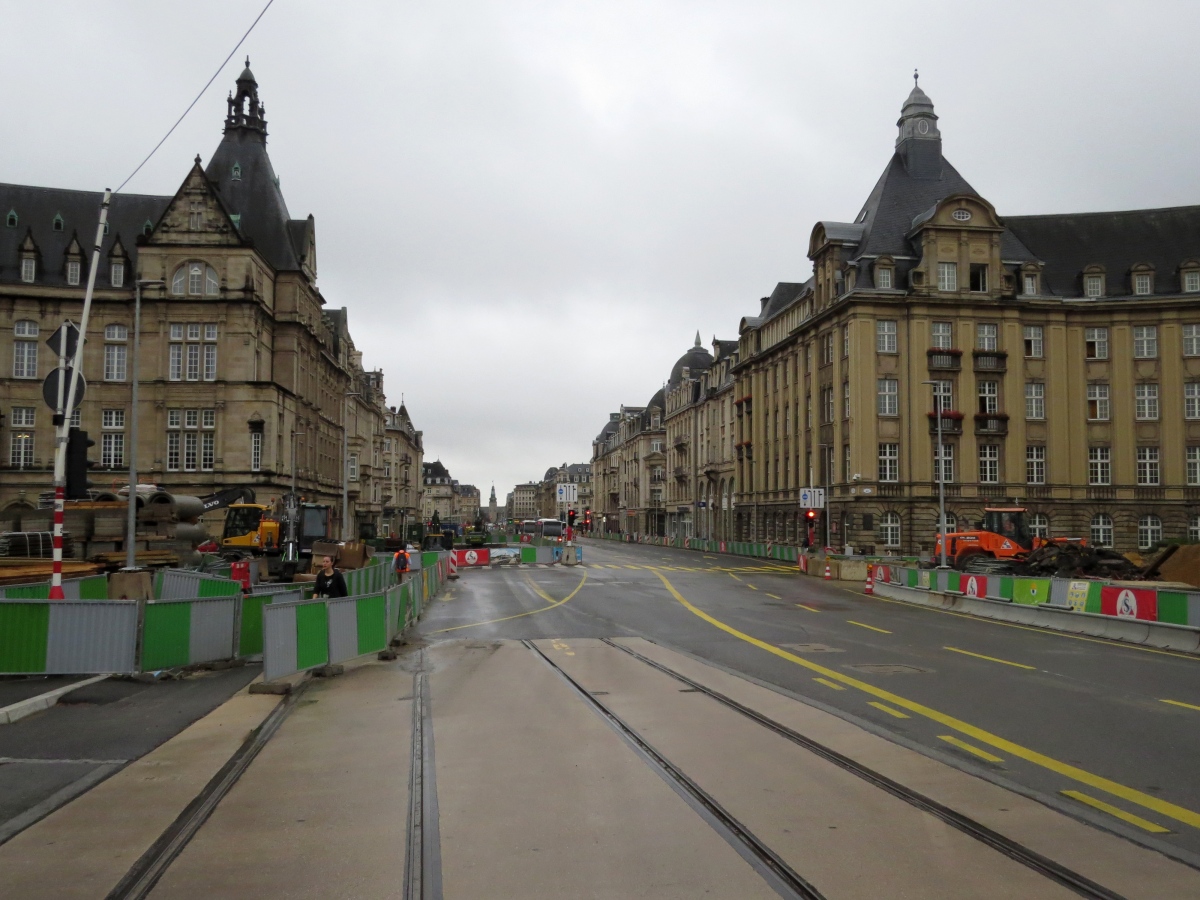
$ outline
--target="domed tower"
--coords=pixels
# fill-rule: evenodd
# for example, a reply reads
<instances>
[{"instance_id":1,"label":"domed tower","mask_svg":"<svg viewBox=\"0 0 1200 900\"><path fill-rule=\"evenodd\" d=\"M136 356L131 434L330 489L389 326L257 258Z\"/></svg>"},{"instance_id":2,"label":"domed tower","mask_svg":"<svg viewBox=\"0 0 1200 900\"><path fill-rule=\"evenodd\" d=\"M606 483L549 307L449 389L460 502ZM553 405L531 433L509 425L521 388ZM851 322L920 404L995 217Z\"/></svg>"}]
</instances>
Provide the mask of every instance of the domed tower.
<instances>
[{"instance_id":1,"label":"domed tower","mask_svg":"<svg viewBox=\"0 0 1200 900\"><path fill-rule=\"evenodd\" d=\"M919 86L918 74L914 71L914 86L903 106L901 116L897 123L899 131L896 141L896 150L903 160L906 169L911 177L923 179L937 179L942 175L942 144L932 101Z\"/></svg>"},{"instance_id":2,"label":"domed tower","mask_svg":"<svg viewBox=\"0 0 1200 900\"><path fill-rule=\"evenodd\" d=\"M699 332L697 330L694 346L678 359L672 368L668 383L668 389L676 386L686 377L694 378L699 373L707 370L712 367L714 360L710 352L702 346Z\"/></svg>"}]
</instances>

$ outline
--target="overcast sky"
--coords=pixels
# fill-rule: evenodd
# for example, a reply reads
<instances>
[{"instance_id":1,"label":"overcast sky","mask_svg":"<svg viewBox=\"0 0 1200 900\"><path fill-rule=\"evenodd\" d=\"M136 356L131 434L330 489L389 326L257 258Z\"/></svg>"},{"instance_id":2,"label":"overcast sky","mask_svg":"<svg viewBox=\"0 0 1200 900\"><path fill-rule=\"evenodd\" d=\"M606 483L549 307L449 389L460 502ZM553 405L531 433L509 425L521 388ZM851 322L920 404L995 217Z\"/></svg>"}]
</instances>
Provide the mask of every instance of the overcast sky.
<instances>
[{"instance_id":1,"label":"overcast sky","mask_svg":"<svg viewBox=\"0 0 1200 900\"><path fill-rule=\"evenodd\" d=\"M197 152L207 162L220 139L226 97L248 52L267 111L270 153L293 217L316 216L321 290L331 307L347 306L352 334L368 368L383 368L390 403L404 400L425 437L426 459L440 458L457 479L505 494L515 482L539 478L550 465L589 459L592 439L619 404L644 405L695 336L734 338L740 316L754 313L776 282L808 278L807 239L816 220L852 220L892 154L896 122L916 67L938 113L946 157L1004 215L1200 204L1195 36L1200 27L1200 3L1062 2L653 2L396 2L276 0L236 58L127 191L174 194ZM4 5L6 135L0 147L3 181L94 190L119 184L175 120L258 13L265 0L61 2Z\"/></svg>"}]
</instances>

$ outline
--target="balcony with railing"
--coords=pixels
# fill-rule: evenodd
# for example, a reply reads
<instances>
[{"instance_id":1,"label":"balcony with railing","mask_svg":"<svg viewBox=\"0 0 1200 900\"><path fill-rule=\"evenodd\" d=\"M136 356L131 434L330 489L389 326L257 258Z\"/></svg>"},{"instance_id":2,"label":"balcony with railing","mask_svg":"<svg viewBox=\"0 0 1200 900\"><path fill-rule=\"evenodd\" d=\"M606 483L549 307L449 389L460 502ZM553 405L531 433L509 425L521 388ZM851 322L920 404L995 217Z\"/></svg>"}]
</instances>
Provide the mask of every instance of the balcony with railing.
<instances>
[{"instance_id":1,"label":"balcony with railing","mask_svg":"<svg viewBox=\"0 0 1200 900\"><path fill-rule=\"evenodd\" d=\"M687 447L689 443L689 438L685 435L676 435L673 441L672 446L677 449L682 449Z\"/></svg>"},{"instance_id":2,"label":"balcony with railing","mask_svg":"<svg viewBox=\"0 0 1200 900\"><path fill-rule=\"evenodd\" d=\"M687 466L676 466L673 471L673 474L676 479L686 479L689 473Z\"/></svg>"},{"instance_id":3,"label":"balcony with railing","mask_svg":"<svg viewBox=\"0 0 1200 900\"><path fill-rule=\"evenodd\" d=\"M927 350L928 368L932 370L959 371L961 367L962 351L957 349L943 348L931 348Z\"/></svg>"},{"instance_id":4,"label":"balcony with railing","mask_svg":"<svg viewBox=\"0 0 1200 900\"><path fill-rule=\"evenodd\" d=\"M963 413L951 410L946 410L941 413L941 430L944 435L961 435L963 430ZM934 412L928 412L930 434L938 433L938 414Z\"/></svg>"},{"instance_id":5,"label":"balcony with railing","mask_svg":"<svg viewBox=\"0 0 1200 900\"><path fill-rule=\"evenodd\" d=\"M986 435L997 436L1006 435L1008 431L1008 415L1001 413L987 413L975 415L975 434L980 435Z\"/></svg>"},{"instance_id":6,"label":"balcony with railing","mask_svg":"<svg viewBox=\"0 0 1200 900\"><path fill-rule=\"evenodd\" d=\"M992 351L974 350L973 354L975 372L1006 372L1007 351Z\"/></svg>"}]
</instances>

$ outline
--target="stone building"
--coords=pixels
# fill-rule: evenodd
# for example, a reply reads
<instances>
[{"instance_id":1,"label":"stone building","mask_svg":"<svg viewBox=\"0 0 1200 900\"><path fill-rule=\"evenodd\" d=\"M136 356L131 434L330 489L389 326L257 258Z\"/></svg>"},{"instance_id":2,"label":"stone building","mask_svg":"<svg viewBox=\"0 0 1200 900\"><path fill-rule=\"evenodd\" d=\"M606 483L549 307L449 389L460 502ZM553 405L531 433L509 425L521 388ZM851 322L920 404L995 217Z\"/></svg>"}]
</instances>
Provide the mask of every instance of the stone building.
<instances>
[{"instance_id":1,"label":"stone building","mask_svg":"<svg viewBox=\"0 0 1200 900\"><path fill-rule=\"evenodd\" d=\"M664 388L656 392L645 407L620 407L593 442L592 471L595 478L593 498L594 529L606 532L661 536L666 535L666 496L668 458L666 447Z\"/></svg>"},{"instance_id":2,"label":"stone building","mask_svg":"<svg viewBox=\"0 0 1200 900\"><path fill-rule=\"evenodd\" d=\"M780 283L756 316L741 320L735 378L737 437L735 532L745 539L797 542L802 536L797 492L804 486L826 486L829 504L821 525L835 546L912 552L931 549L936 534L938 480L944 480L951 525L973 526L989 504L1024 504L1037 533L1081 537L1125 550L1150 547L1163 539L1200 536L1200 207L1085 214L1003 217L945 160L934 104L915 86L903 107L894 154L853 222L817 222L807 247L814 273L805 283Z\"/></svg>"},{"instance_id":3,"label":"stone building","mask_svg":"<svg viewBox=\"0 0 1200 900\"><path fill-rule=\"evenodd\" d=\"M439 523L449 524L454 521L455 505L454 482L445 466L438 460L422 463L423 492L422 497L422 521L427 524L431 522L436 512Z\"/></svg>"},{"instance_id":4,"label":"stone building","mask_svg":"<svg viewBox=\"0 0 1200 900\"><path fill-rule=\"evenodd\" d=\"M667 478L665 486L666 533L674 538L692 537L693 517L698 498L698 457L697 453L699 413L704 400L702 383L713 362L713 356L701 346L700 335L697 331L694 346L677 361L671 371L664 394L667 466Z\"/></svg>"},{"instance_id":5,"label":"stone building","mask_svg":"<svg viewBox=\"0 0 1200 900\"><path fill-rule=\"evenodd\" d=\"M547 470L539 484L538 499L539 518L565 518L568 509L574 509L581 518L584 510L590 508L593 500L592 483L592 468L590 463L564 464L558 467L552 467ZM577 487L577 502L565 505L560 504L557 499L557 486L561 483L574 483Z\"/></svg>"},{"instance_id":6,"label":"stone building","mask_svg":"<svg viewBox=\"0 0 1200 900\"><path fill-rule=\"evenodd\" d=\"M529 482L516 485L512 494L511 517L518 522L539 517L539 509L538 504L539 500L540 482Z\"/></svg>"},{"instance_id":7,"label":"stone building","mask_svg":"<svg viewBox=\"0 0 1200 900\"><path fill-rule=\"evenodd\" d=\"M481 504L481 494L477 486L466 484L460 484L454 481L454 522L464 527L472 525L480 518Z\"/></svg>"},{"instance_id":8,"label":"stone building","mask_svg":"<svg viewBox=\"0 0 1200 900\"><path fill-rule=\"evenodd\" d=\"M198 156L174 196L117 195L113 198L96 281L83 370L89 386L77 419L94 441L92 482L100 489L125 484L132 431L131 396L134 282L143 279L139 372L138 449L140 479L179 493L202 495L238 485L251 485L265 502L287 493L293 479L306 500L330 504L340 534L341 487L348 462L341 449L348 416L359 462L372 464L384 431L381 377L373 387L350 336L345 311L331 313L318 286L315 221L290 215L266 149L267 125L255 78L247 66L229 100L223 136L206 167ZM80 320L101 196L97 193L0 184L0 328L9 335L0 344L0 511L35 506L37 495L51 487L54 447L51 413L41 401L41 381L56 363L44 341L64 319ZM356 497L354 529L375 521L381 508L371 484L370 494ZM350 393L363 393L364 400L346 403Z\"/></svg>"},{"instance_id":9,"label":"stone building","mask_svg":"<svg viewBox=\"0 0 1200 900\"><path fill-rule=\"evenodd\" d=\"M697 508L694 532L697 537L714 540L730 540L733 533L733 510L736 499L735 448L736 441L733 368L737 362L738 340L719 340L714 337L712 346L714 362L701 376L699 388L702 399L696 407L696 432Z\"/></svg>"},{"instance_id":10,"label":"stone building","mask_svg":"<svg viewBox=\"0 0 1200 900\"><path fill-rule=\"evenodd\" d=\"M422 522L423 470L423 432L415 428L403 401L399 408L391 407L385 415L385 432L383 454L383 472L384 488L381 530L384 536L397 535L412 537L411 527Z\"/></svg>"}]
</instances>

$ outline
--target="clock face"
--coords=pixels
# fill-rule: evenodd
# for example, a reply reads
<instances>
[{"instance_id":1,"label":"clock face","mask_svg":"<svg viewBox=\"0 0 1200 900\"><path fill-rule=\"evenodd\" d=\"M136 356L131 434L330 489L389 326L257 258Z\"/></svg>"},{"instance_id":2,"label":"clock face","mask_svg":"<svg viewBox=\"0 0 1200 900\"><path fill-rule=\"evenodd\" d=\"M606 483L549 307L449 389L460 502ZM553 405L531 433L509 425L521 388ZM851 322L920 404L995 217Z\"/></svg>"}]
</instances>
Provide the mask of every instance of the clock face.
<instances>
[{"instance_id":1,"label":"clock face","mask_svg":"<svg viewBox=\"0 0 1200 900\"><path fill-rule=\"evenodd\" d=\"M920 134L927 134L929 130L929 124L927 120L920 120L917 124L917 129Z\"/></svg>"}]
</instances>

